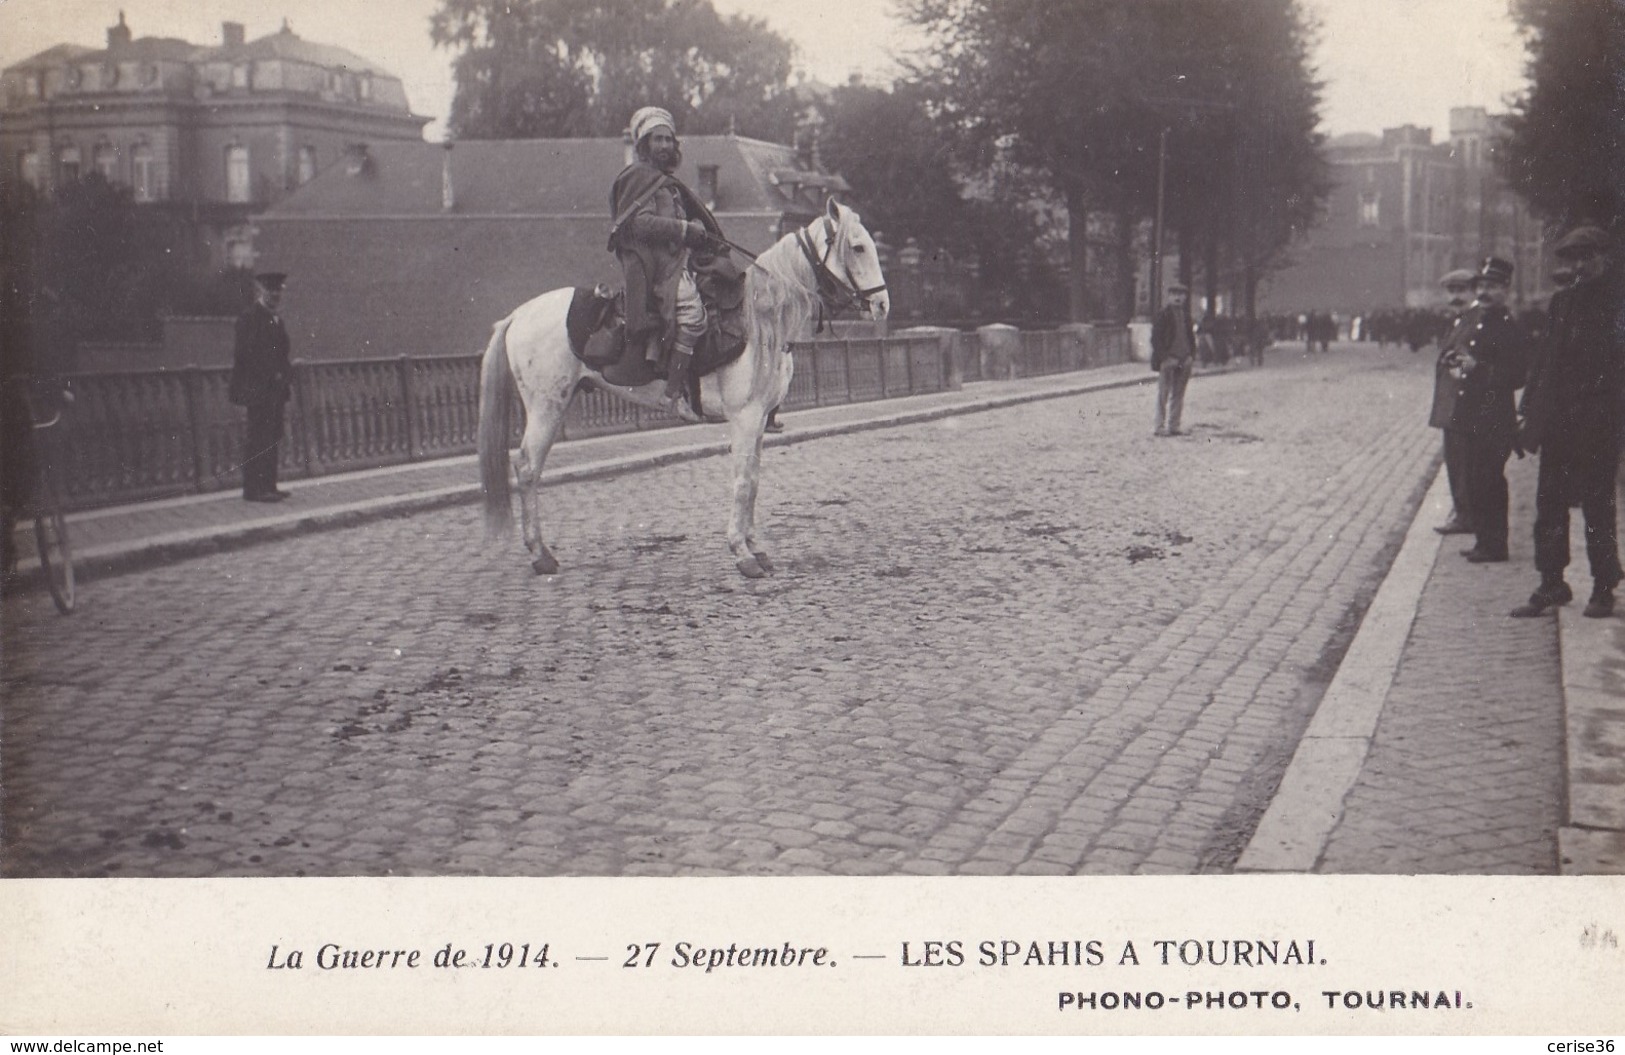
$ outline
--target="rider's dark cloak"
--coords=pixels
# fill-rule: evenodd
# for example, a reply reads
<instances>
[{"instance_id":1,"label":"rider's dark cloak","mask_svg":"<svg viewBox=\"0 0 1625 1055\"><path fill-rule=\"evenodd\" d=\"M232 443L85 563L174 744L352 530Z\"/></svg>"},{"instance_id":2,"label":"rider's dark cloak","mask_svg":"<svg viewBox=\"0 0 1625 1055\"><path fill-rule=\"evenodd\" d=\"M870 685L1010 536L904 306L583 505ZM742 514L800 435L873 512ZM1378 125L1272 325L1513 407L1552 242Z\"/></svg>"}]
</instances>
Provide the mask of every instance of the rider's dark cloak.
<instances>
[{"instance_id":1,"label":"rider's dark cloak","mask_svg":"<svg viewBox=\"0 0 1625 1055\"><path fill-rule=\"evenodd\" d=\"M645 337L650 330L657 330L668 338L675 333L675 310L678 263L683 251L681 243L636 243L618 236L633 216L656 196L653 192L663 183L676 189L689 218L703 224L709 232L721 239L723 231L712 213L684 183L641 158L624 168L614 182L610 199L611 214L614 219L608 247L617 254L625 279L626 332L630 338ZM720 258L706 250L692 250L689 267L699 274Z\"/></svg>"}]
</instances>

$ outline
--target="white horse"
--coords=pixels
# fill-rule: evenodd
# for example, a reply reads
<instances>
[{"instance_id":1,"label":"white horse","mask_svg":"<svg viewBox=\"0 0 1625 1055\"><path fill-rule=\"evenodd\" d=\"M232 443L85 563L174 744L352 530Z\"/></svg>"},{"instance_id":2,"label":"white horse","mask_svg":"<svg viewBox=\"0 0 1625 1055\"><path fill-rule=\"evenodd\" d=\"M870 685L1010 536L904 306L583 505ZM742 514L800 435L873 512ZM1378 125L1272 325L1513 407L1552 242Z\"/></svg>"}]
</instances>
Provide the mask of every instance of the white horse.
<instances>
[{"instance_id":1,"label":"white horse","mask_svg":"<svg viewBox=\"0 0 1625 1055\"><path fill-rule=\"evenodd\" d=\"M785 399L794 369L789 342L805 336L823 295L856 302L877 317L884 317L890 307L875 244L856 213L830 199L825 214L762 253L745 273L746 347L740 358L701 379L701 405L728 420L733 474L733 499L726 537L740 573L754 579L774 572L773 564L755 536L754 516L764 430L769 412ZM626 400L661 409L664 381L633 388L612 385L572 354L565 321L575 291L567 287L539 295L496 324L482 361L478 445L488 538L511 535L510 462L519 482L524 541L537 574L555 574L559 563L542 539L538 493L544 461L562 426L570 402L580 383L591 383ZM527 414L519 450L509 458L511 393L517 387Z\"/></svg>"}]
</instances>

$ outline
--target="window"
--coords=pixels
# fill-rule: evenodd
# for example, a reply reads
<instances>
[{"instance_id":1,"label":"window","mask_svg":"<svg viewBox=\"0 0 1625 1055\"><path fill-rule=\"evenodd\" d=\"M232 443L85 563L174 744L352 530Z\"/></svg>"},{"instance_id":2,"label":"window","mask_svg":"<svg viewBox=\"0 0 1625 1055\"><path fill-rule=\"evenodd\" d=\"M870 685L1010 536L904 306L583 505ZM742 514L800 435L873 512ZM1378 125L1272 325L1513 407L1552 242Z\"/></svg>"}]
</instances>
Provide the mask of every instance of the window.
<instances>
[{"instance_id":1,"label":"window","mask_svg":"<svg viewBox=\"0 0 1625 1055\"><path fill-rule=\"evenodd\" d=\"M81 175L82 159L79 149L71 143L61 148L59 154L59 165L60 179L63 184L70 184L78 181Z\"/></svg>"},{"instance_id":2,"label":"window","mask_svg":"<svg viewBox=\"0 0 1625 1055\"><path fill-rule=\"evenodd\" d=\"M231 82L234 88L248 89L250 85L250 68L246 63L233 66Z\"/></svg>"},{"instance_id":3,"label":"window","mask_svg":"<svg viewBox=\"0 0 1625 1055\"><path fill-rule=\"evenodd\" d=\"M226 169L227 201L235 203L246 203L251 200L250 191L251 186L248 147L238 144L230 146L226 149Z\"/></svg>"},{"instance_id":4,"label":"window","mask_svg":"<svg viewBox=\"0 0 1625 1055\"><path fill-rule=\"evenodd\" d=\"M93 153L93 167L109 185L115 181L117 155L116 150L110 143L102 142L95 146Z\"/></svg>"},{"instance_id":5,"label":"window","mask_svg":"<svg viewBox=\"0 0 1625 1055\"><path fill-rule=\"evenodd\" d=\"M1380 222L1379 195L1373 192L1369 192L1360 194L1359 207L1359 222L1361 226L1378 226Z\"/></svg>"},{"instance_id":6,"label":"window","mask_svg":"<svg viewBox=\"0 0 1625 1055\"><path fill-rule=\"evenodd\" d=\"M370 72L364 72L359 76L358 87L358 94L360 99L364 101L370 101L372 94L372 81Z\"/></svg>"},{"instance_id":7,"label":"window","mask_svg":"<svg viewBox=\"0 0 1625 1055\"><path fill-rule=\"evenodd\" d=\"M135 200L139 202L151 202L157 199L156 191L153 153L149 144L139 142L134 148L132 155L132 168Z\"/></svg>"},{"instance_id":8,"label":"window","mask_svg":"<svg viewBox=\"0 0 1625 1055\"><path fill-rule=\"evenodd\" d=\"M298 152L297 167L297 183L301 185L313 179L316 173L316 152L314 146L306 144L300 147Z\"/></svg>"},{"instance_id":9,"label":"window","mask_svg":"<svg viewBox=\"0 0 1625 1055\"><path fill-rule=\"evenodd\" d=\"M37 150L29 149L20 153L19 172L22 180L37 189L41 188L43 183L43 171L41 163L41 157Z\"/></svg>"},{"instance_id":10,"label":"window","mask_svg":"<svg viewBox=\"0 0 1625 1055\"><path fill-rule=\"evenodd\" d=\"M237 268L254 268L254 232L247 228L233 228L226 233L226 266Z\"/></svg>"}]
</instances>

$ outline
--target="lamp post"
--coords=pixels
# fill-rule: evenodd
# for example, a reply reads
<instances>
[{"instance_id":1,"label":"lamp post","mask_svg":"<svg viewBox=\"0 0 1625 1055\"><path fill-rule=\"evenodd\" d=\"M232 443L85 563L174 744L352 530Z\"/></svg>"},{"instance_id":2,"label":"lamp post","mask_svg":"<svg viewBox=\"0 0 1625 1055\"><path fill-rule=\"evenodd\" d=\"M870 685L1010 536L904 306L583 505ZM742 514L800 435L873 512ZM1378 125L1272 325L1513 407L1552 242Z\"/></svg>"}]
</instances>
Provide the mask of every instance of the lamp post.
<instances>
[{"instance_id":1,"label":"lamp post","mask_svg":"<svg viewBox=\"0 0 1625 1055\"><path fill-rule=\"evenodd\" d=\"M1159 135L1157 192L1152 251L1153 257L1153 273L1151 281L1151 312L1154 316L1160 310L1162 291L1162 265L1165 217L1165 200L1168 141L1171 130L1170 124L1165 119ZM1231 103L1164 97L1149 97L1144 100L1150 107L1192 111L1204 111L1220 113L1232 113L1238 108Z\"/></svg>"}]
</instances>

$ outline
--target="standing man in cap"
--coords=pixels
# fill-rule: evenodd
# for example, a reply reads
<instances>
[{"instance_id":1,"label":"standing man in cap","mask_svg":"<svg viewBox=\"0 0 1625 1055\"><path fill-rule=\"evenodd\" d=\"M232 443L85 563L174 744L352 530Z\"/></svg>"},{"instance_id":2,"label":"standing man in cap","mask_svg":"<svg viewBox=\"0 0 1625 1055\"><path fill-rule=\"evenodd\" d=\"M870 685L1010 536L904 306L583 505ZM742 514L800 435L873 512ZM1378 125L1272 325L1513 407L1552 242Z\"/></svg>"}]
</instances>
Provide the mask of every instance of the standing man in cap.
<instances>
[{"instance_id":1,"label":"standing man in cap","mask_svg":"<svg viewBox=\"0 0 1625 1055\"><path fill-rule=\"evenodd\" d=\"M1554 248L1558 259L1573 270L1573 284L1552 297L1546 354L1523 400L1522 447L1540 454L1534 532L1537 568L1542 580L1528 601L1510 614L1529 618L1573 598L1563 573L1569 562L1569 507L1578 504L1584 516L1587 555L1594 587L1584 615L1604 618L1614 611L1614 590L1623 579L1617 539L1616 479L1625 420L1625 347L1620 327L1625 324L1620 269L1610 258L1608 236L1598 227L1582 226L1568 233Z\"/></svg>"},{"instance_id":2,"label":"standing man in cap","mask_svg":"<svg viewBox=\"0 0 1625 1055\"><path fill-rule=\"evenodd\" d=\"M1456 352L1469 334L1463 322L1474 299L1475 272L1463 268L1450 271L1440 279L1447 293L1448 307L1452 315L1450 333L1441 343L1441 350L1436 363L1434 399L1429 424L1443 431L1444 460L1453 506L1448 521L1433 530L1445 535L1469 533L1473 532L1467 484L1467 434L1451 423L1460 392L1461 374L1455 360Z\"/></svg>"},{"instance_id":3,"label":"standing man in cap","mask_svg":"<svg viewBox=\"0 0 1625 1055\"><path fill-rule=\"evenodd\" d=\"M284 425L284 412L293 379L288 335L278 312L287 275L270 271L255 276L255 303L238 317L235 329L234 358L228 393L231 402L247 409L246 445L242 468L244 500L255 502L279 502L291 496L289 492L277 488L279 445Z\"/></svg>"},{"instance_id":4,"label":"standing man in cap","mask_svg":"<svg viewBox=\"0 0 1625 1055\"><path fill-rule=\"evenodd\" d=\"M1179 436L1185 390L1191 374L1196 344L1194 332L1188 309L1188 286L1177 283L1168 287L1169 303L1162 308L1153 325L1152 336L1151 369L1159 374L1154 436Z\"/></svg>"},{"instance_id":5,"label":"standing man in cap","mask_svg":"<svg viewBox=\"0 0 1625 1055\"><path fill-rule=\"evenodd\" d=\"M1515 391L1523 386L1526 369L1525 339L1506 305L1514 266L1500 257L1486 257L1476 278L1477 302L1462 318L1453 358L1463 378L1451 426L1466 435L1465 474L1476 545L1462 554L1472 563L1504 563L1508 558L1508 491L1504 467L1513 449L1516 424Z\"/></svg>"},{"instance_id":6,"label":"standing man in cap","mask_svg":"<svg viewBox=\"0 0 1625 1055\"><path fill-rule=\"evenodd\" d=\"M687 422L703 420L688 401L688 379L694 349L707 329L706 312L691 270L726 248L718 222L697 196L673 175L682 158L674 121L668 110L645 106L632 115L631 128L635 158L614 181L610 203L613 220L609 243L624 270L626 295L626 332L629 341L643 342L648 360L666 363L666 408Z\"/></svg>"}]
</instances>

